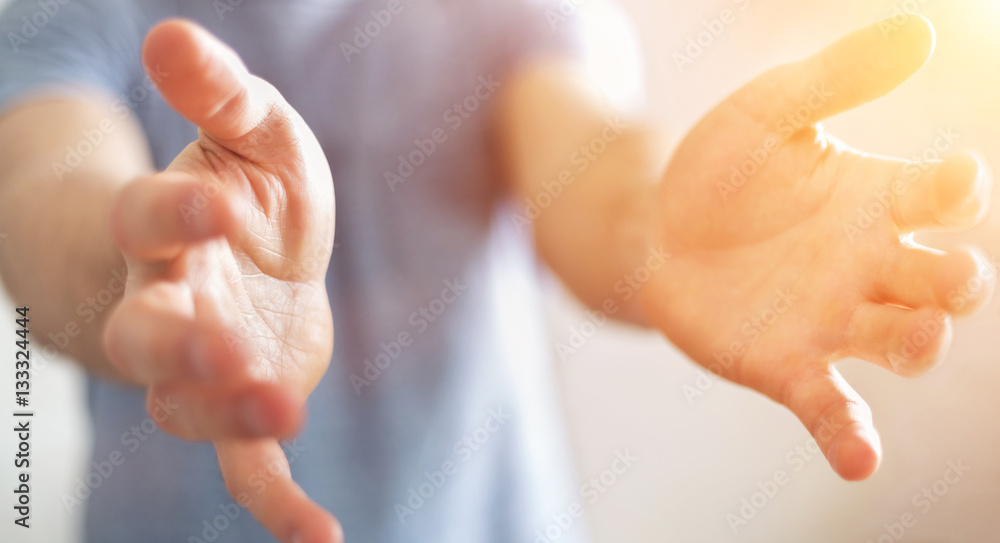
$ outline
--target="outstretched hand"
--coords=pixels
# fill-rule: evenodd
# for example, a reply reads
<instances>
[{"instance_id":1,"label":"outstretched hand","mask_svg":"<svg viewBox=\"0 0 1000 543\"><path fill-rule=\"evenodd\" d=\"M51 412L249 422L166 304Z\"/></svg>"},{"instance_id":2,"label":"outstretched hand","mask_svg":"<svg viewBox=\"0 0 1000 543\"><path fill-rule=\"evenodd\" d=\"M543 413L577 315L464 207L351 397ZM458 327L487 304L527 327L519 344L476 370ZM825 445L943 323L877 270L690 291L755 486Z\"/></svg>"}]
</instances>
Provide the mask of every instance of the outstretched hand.
<instances>
[{"instance_id":1,"label":"outstretched hand","mask_svg":"<svg viewBox=\"0 0 1000 543\"><path fill-rule=\"evenodd\" d=\"M148 405L179 405L171 415L158 421L165 430L187 439L214 441L226 485L239 503L250 510L278 539L286 543L335 543L343 539L337 520L309 499L291 478L288 463L277 439L294 433L301 424L301 407L326 370L332 352L333 330L325 280L334 234L334 196L329 166L313 133L273 86L250 74L234 52L198 26L176 19L156 26L147 37L142 57L147 70L168 73L158 84L165 99L175 110L200 128L199 138L184 149L164 172L128 184L118 195L111 219L112 230L128 262L129 276L125 297L108 322L104 339L109 358L126 377L148 387ZM251 486L252 476L265 470L270 481L263 493Z\"/></svg>"},{"instance_id":2,"label":"outstretched hand","mask_svg":"<svg viewBox=\"0 0 1000 543\"><path fill-rule=\"evenodd\" d=\"M824 133L817 122L887 94L920 69L933 51L935 33L926 19L916 16L891 34L876 25L851 34L811 58L771 70L735 93L710 112L683 141L663 178L653 236L672 255L670 264L641 292L647 318L696 361L728 379L754 389L787 406L811 432L838 475L853 481L869 477L880 463L881 445L868 407L832 365L845 357L859 357L905 377L921 374L943 359L951 338L951 315L970 313L988 301L995 285L983 259L971 251L940 252L913 244L910 234L922 230L963 230L984 218L992 181L974 157L960 154L932 163L913 163L858 153Z\"/></svg>"}]
</instances>

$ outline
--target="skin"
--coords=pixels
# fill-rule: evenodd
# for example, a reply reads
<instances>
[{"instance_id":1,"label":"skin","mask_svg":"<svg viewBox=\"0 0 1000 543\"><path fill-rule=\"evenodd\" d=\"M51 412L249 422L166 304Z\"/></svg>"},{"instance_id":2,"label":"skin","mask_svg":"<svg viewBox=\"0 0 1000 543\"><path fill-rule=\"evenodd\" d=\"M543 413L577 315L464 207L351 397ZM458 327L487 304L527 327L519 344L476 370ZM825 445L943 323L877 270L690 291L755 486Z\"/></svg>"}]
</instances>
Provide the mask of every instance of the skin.
<instances>
[{"instance_id":1,"label":"skin","mask_svg":"<svg viewBox=\"0 0 1000 543\"><path fill-rule=\"evenodd\" d=\"M616 315L660 330L694 361L725 378L758 391L791 410L814 437L835 471L846 480L863 480L875 472L881 459L881 445L867 404L836 371L833 363L848 357L862 358L905 377L919 376L942 360L951 340L951 316L972 313L990 300L995 284L984 259L971 249L944 253L915 245L908 235L919 230L965 230L984 219L992 181L974 157L960 154L940 162L918 164L864 154L825 134L817 122L887 94L920 69L933 51L935 33L927 20L915 16L895 33L884 35L877 24L849 35L813 57L768 71L720 103L686 135L663 171L651 131L636 127L612 144L534 223L538 249L574 292L595 309L612 299L621 309ZM503 127L521 198L536 198L581 143L589 141L612 113L594 90L561 66L540 66L512 86ZM610 286L646 266L648 280L629 301ZM864 228L858 227L858 208L868 208L887 193L890 209ZM742 183L733 182L733 169L745 166L762 152L767 159ZM655 271L646 259L652 247L670 254L665 266ZM555 148L551 143L567 132L587 135ZM786 116L805 106L809 113L793 123ZM985 280L975 292L965 288L977 275ZM582 120L580 111L596 112Z\"/></svg>"},{"instance_id":2,"label":"skin","mask_svg":"<svg viewBox=\"0 0 1000 543\"><path fill-rule=\"evenodd\" d=\"M865 479L876 470L882 452L868 407L837 373L832 363L849 356L863 358L907 377L926 371L944 356L951 333L950 315L970 313L990 299L993 284L957 299L952 294L982 267L973 252L940 253L912 245L906 234L923 229L959 230L976 224L984 215L990 182L975 159L964 155L920 167L851 150L819 130L816 122L886 94L918 70L933 50L933 31L925 19L914 17L898 31L885 37L875 26L853 34L814 57L767 72L719 105L690 132L670 160L659 135L632 122L532 223L539 253L581 300L600 310L613 299L617 318L657 328L696 361L789 407L812 433L837 473L849 480ZM0 232L29 216L40 228L4 242L0 271L18 299L32 302L35 330L46 335L73 318L75 306L126 262L130 279L119 304L88 325L65 350L92 370L147 387L151 405L169 400L181 406L160 425L182 438L214 441L225 480L233 496L250 495L246 506L281 542L338 542L344 536L335 518L307 498L291 478L277 439L293 433L301 423L301 406L326 369L332 349L333 328L323 279L333 240L334 197L329 168L311 130L269 84L249 74L232 51L192 23L170 20L151 30L142 55L147 69L169 73L158 85L169 104L202 131L163 173L152 171L139 129L131 117L60 183L46 165L109 109L99 98L36 101L12 110L0 122ZM520 199L538 197L575 150L604 133L613 110L573 68L555 62L527 69L506 86L493 124L512 193ZM843 227L895 181L905 187L874 224L850 238ZM768 141L768 160L738 191L723 194L718 185ZM808 101L811 86L825 86L833 92L790 134L776 123ZM627 300L614 285L649 263L650 249L670 255ZM275 460L283 470L261 495L249 491L248 478ZM920 349L904 348L922 333Z\"/></svg>"},{"instance_id":3,"label":"skin","mask_svg":"<svg viewBox=\"0 0 1000 543\"><path fill-rule=\"evenodd\" d=\"M25 217L29 209L56 233L40 232L35 239L17 238L1 269L11 291L26 300L39 300L36 332L46 334L73 320L77 301L102 288L111 272L127 262L128 278L124 296L106 318L89 325L66 350L95 371L147 388L150 412L158 405L178 405L169 416L156 418L163 430L190 440L213 440L230 493L283 542L310 543L342 541L342 531L334 517L311 501L293 480L277 438L293 435L302 423L302 405L329 365L333 341L332 318L324 281L334 236L334 196L330 170L320 146L306 124L271 85L248 73L236 54L199 27L175 20L152 29L142 55L148 71L170 73L158 85L168 104L201 129L198 140L186 147L163 172L152 172L134 119L127 119L86 162L61 182L50 177L47 157L78 141L81 128L94 126L111 111L102 102L41 102L15 110L0 121L0 139L15 146L1 160L18 173L3 179L3 217ZM89 210L72 201L78 184L94 192ZM66 243L64 261L51 262L61 251L35 250L53 241ZM78 123L73 130L33 130L41 120L50 128L68 120ZM45 292L44 286L77 281L58 297ZM268 474L266 493L250 487L255 475ZM94 273L59 274L57 269L77 269L82 261ZM144 157L125 169L116 164L120 156ZM23 271L37 269L52 275L32 278ZM104 212L103 219L90 216L95 208ZM54 197L47 205L39 200L42 194ZM88 235L71 235L83 227Z\"/></svg>"}]
</instances>

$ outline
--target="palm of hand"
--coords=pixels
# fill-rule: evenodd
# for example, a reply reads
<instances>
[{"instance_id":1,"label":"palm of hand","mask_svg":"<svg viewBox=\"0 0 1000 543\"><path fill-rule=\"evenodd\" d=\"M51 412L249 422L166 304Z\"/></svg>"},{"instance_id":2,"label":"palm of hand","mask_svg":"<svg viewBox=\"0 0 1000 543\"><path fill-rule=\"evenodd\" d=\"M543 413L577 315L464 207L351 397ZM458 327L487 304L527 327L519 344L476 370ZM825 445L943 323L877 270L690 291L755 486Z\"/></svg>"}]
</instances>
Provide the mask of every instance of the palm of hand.
<instances>
[{"instance_id":1,"label":"palm of hand","mask_svg":"<svg viewBox=\"0 0 1000 543\"><path fill-rule=\"evenodd\" d=\"M294 149L286 155L260 156L267 143L254 140L255 153L270 166L261 166L203 135L201 139L182 152L167 171L176 171L208 179L221 190L235 192L243 210L236 213L244 222L234 236L186 248L181 256L165 272L185 279L192 291L194 307L233 329L226 339L233 347L247 349L255 361L253 370L257 379L276 381L302 391L303 398L312 390L326 369L332 349L333 330L324 272L331 253L333 234L333 192L314 189L304 194L297 188L307 180L317 187L332 186L328 168L320 166L306 172ZM186 213L198 213L197 207L192 205Z\"/></svg>"},{"instance_id":2,"label":"palm of hand","mask_svg":"<svg viewBox=\"0 0 1000 543\"><path fill-rule=\"evenodd\" d=\"M334 235L334 198L329 166L316 137L273 86L249 74L236 54L199 27L183 21L167 21L150 31L143 54L146 67L163 65L168 76L159 85L165 100L201 130L198 140L184 149L164 172L130 183L118 194L110 224L130 268L125 297L106 325L105 342L109 357L124 375L147 387L150 412L160 405L177 406L156 421L164 430L189 440L210 440L215 444L222 473L232 495L282 541L340 542L343 535L335 519L307 497L293 479L278 439L293 434L301 424L303 403L325 371L332 353L333 327L325 281ZM263 490L250 486L259 474L267 473L268 486Z\"/></svg>"},{"instance_id":3,"label":"palm of hand","mask_svg":"<svg viewBox=\"0 0 1000 543\"><path fill-rule=\"evenodd\" d=\"M876 78L909 76L923 61L887 72L877 70L855 79L846 79L837 55L881 47L868 30L849 37L813 59L771 71L735 94L702 120L681 145L662 182L654 239L671 254L670 264L654 278L643 297L648 318L698 363L729 379L752 388L789 407L815 437L838 473L849 479L865 478L877 468L881 449L867 406L831 366L842 357L860 357L907 377L921 373L941 359L951 338L950 314L971 312L989 299L993 289L989 280L972 290L962 288L981 271L982 261L970 252L941 253L916 246L907 235L921 229L958 229L974 225L984 215L988 183L973 158L959 155L944 162L914 164L861 154L825 135L815 122L893 88ZM899 38L917 43L928 37L918 25ZM898 51L889 50L882 61L898 62Z\"/></svg>"}]
</instances>

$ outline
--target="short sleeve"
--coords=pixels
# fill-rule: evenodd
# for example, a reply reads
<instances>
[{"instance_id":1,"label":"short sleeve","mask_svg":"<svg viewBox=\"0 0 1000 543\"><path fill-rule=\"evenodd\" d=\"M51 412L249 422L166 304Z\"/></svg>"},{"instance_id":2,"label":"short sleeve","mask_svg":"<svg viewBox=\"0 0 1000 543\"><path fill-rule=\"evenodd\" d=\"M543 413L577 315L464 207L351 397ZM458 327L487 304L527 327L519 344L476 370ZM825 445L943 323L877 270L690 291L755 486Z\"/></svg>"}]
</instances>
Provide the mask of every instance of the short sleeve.
<instances>
[{"instance_id":1,"label":"short sleeve","mask_svg":"<svg viewBox=\"0 0 1000 543\"><path fill-rule=\"evenodd\" d=\"M0 34L5 42L0 48L0 111L31 96L42 94L62 94L79 90L102 91L112 96L122 95L141 82L144 75L140 58L142 39L148 25L142 24L139 3L125 0L14 0L0 15Z\"/></svg>"},{"instance_id":2,"label":"short sleeve","mask_svg":"<svg viewBox=\"0 0 1000 543\"><path fill-rule=\"evenodd\" d=\"M585 37L581 20L576 10L568 11L559 6L559 0L506 0L502 2L488 1L483 3L485 9L491 12L483 19L493 26L492 31L497 37L498 45L495 51L502 52L504 62L514 67L538 60L552 58L581 59L585 53Z\"/></svg>"},{"instance_id":3,"label":"short sleeve","mask_svg":"<svg viewBox=\"0 0 1000 543\"><path fill-rule=\"evenodd\" d=\"M645 86L642 57L634 28L625 13L614 3L602 0L593 0L583 3L560 0L504 0L510 13L500 28L501 49L506 55L505 64L515 70L536 60L562 59L583 65L591 78L621 112L637 112L645 107Z\"/></svg>"}]
</instances>

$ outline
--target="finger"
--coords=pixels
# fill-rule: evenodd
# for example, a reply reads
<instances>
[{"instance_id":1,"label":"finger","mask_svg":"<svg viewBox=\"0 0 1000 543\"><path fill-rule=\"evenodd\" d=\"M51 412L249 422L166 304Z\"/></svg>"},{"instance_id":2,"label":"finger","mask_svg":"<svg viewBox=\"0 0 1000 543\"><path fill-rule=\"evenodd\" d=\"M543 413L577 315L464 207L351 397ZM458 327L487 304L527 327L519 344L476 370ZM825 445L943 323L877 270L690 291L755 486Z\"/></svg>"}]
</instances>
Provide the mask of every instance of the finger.
<instances>
[{"instance_id":1,"label":"finger","mask_svg":"<svg viewBox=\"0 0 1000 543\"><path fill-rule=\"evenodd\" d=\"M933 51L935 39L933 28L922 16L912 15L901 25L894 25L894 31L886 32L886 20L850 34L809 58L774 69L762 75L734 95L732 104L745 111L752 111L768 132L773 132L780 141L786 140L805 127L883 96L906 81L924 65Z\"/></svg>"},{"instance_id":2,"label":"finger","mask_svg":"<svg viewBox=\"0 0 1000 543\"><path fill-rule=\"evenodd\" d=\"M118 194L112 209L110 228L125 255L144 261L165 261L176 257L185 246L217 236L235 233L242 221L242 209L239 203L239 196L222 187L186 174L165 172L129 183Z\"/></svg>"},{"instance_id":3,"label":"finger","mask_svg":"<svg viewBox=\"0 0 1000 543\"><path fill-rule=\"evenodd\" d=\"M873 423L869 407L832 366L826 366L820 369L812 365L805 373L787 387L782 401L799 419L806 427L836 473L846 480L855 481L866 479L876 471L881 459L881 442Z\"/></svg>"},{"instance_id":4,"label":"finger","mask_svg":"<svg viewBox=\"0 0 1000 543\"><path fill-rule=\"evenodd\" d=\"M239 504L247 509L282 543L342 543L343 533L340 525L334 517L310 499L292 478L288 461L278 442L272 439L247 441L219 441L215 443L221 470L228 489ZM259 481L267 481L266 486L261 489Z\"/></svg>"},{"instance_id":5,"label":"finger","mask_svg":"<svg viewBox=\"0 0 1000 543\"><path fill-rule=\"evenodd\" d=\"M873 303L863 303L855 311L848 328L848 354L877 364L904 377L912 377L920 375L937 365L943 360L952 339L952 324L950 316L940 309L928 308L913 310Z\"/></svg>"},{"instance_id":6,"label":"finger","mask_svg":"<svg viewBox=\"0 0 1000 543\"><path fill-rule=\"evenodd\" d=\"M162 73L168 74L158 78L158 87L167 102L183 116L215 139L224 142L241 139L261 129L269 136L277 138L272 143L278 145L294 143L295 138L291 132L275 129L288 126L287 120L292 117L292 110L274 87L249 73L236 52L198 25L184 20L174 19L160 23L149 32L143 48L143 62L150 75Z\"/></svg>"},{"instance_id":7,"label":"finger","mask_svg":"<svg viewBox=\"0 0 1000 543\"><path fill-rule=\"evenodd\" d=\"M333 184L325 153L306 123L271 84L249 73L234 51L199 26L187 21L176 19L157 24L148 34L143 48L143 61L149 74L166 73L158 79L158 88L171 107L200 128L211 142L203 142L207 154L219 157L211 145L216 143L234 154L247 158L269 174L262 176L251 176L247 179L269 220L282 225L282 236L267 236L269 241L259 252L279 255L278 261L298 261L321 255L332 246L334 218Z\"/></svg>"},{"instance_id":8,"label":"finger","mask_svg":"<svg viewBox=\"0 0 1000 543\"><path fill-rule=\"evenodd\" d=\"M179 301L191 298L186 286L177 283L159 282L125 298L110 317L105 329L104 342L106 352L111 362L127 378L144 385L160 382L183 380L210 383L224 380L247 379L250 356L237 342L231 340L236 336L227 329L209 324L196 322L191 318L192 308Z\"/></svg>"},{"instance_id":9,"label":"finger","mask_svg":"<svg viewBox=\"0 0 1000 543\"><path fill-rule=\"evenodd\" d=\"M993 181L985 166L969 154L960 154L935 163L908 163L901 166L901 176L894 181L893 192L897 194L894 209L894 219L902 232L913 232L923 230L964 230L976 226L985 216L988 210Z\"/></svg>"},{"instance_id":10,"label":"finger","mask_svg":"<svg viewBox=\"0 0 1000 543\"><path fill-rule=\"evenodd\" d=\"M301 402L296 394L277 384L259 383L227 388L186 383L164 383L152 385L147 396L147 405L151 410L154 406L166 403L180 405L167 420L158 423L164 430L185 439L195 441L239 438L286 437L297 432L303 420Z\"/></svg>"},{"instance_id":11,"label":"finger","mask_svg":"<svg viewBox=\"0 0 1000 543\"><path fill-rule=\"evenodd\" d=\"M881 264L875 279L875 289L876 301L913 308L930 307L942 308L952 314L971 314L991 300L995 286L995 275L984 257L974 250L961 250L945 253L922 247L904 245L890 247Z\"/></svg>"}]
</instances>

